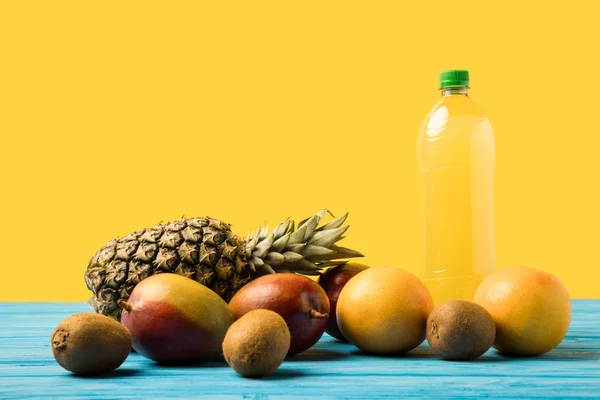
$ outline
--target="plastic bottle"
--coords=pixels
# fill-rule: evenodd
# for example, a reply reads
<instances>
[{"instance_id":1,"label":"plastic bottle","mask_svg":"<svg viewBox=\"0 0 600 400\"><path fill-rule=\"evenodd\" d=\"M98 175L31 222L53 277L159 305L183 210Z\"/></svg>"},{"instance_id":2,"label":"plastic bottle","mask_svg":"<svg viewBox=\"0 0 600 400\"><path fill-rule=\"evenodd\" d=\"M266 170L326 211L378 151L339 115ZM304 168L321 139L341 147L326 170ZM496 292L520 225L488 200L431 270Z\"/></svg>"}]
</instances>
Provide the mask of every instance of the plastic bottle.
<instances>
[{"instance_id":1,"label":"plastic bottle","mask_svg":"<svg viewBox=\"0 0 600 400\"><path fill-rule=\"evenodd\" d=\"M450 299L460 299L471 300L479 283L495 269L493 230L493 176L495 153L494 135L487 117L472 99L468 97L469 75L466 70L450 70L440 73L440 88L442 96L432 110L421 128L418 146L424 193L425 215L425 233L424 280L437 304Z\"/></svg>"}]
</instances>

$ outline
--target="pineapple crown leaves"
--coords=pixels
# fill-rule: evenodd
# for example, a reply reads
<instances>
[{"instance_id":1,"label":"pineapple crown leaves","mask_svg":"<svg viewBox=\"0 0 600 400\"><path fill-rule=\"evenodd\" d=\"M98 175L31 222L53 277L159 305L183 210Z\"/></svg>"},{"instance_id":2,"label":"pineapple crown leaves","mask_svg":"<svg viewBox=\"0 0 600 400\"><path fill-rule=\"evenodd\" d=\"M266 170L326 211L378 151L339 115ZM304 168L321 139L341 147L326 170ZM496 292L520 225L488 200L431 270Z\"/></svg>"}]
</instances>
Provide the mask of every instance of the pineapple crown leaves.
<instances>
[{"instance_id":1,"label":"pineapple crown leaves","mask_svg":"<svg viewBox=\"0 0 600 400\"><path fill-rule=\"evenodd\" d=\"M345 263L347 258L362 257L363 255L357 251L335 245L342 238L349 226L344 226L348 213L324 225L319 225L327 213L335 218L329 210L323 209L316 214L300 222L296 229L294 221L288 218L277 226L270 235L267 224L251 233L246 239L246 253L251 269L259 275L282 272L294 272L306 275L319 275L322 269L329 266Z\"/></svg>"}]
</instances>

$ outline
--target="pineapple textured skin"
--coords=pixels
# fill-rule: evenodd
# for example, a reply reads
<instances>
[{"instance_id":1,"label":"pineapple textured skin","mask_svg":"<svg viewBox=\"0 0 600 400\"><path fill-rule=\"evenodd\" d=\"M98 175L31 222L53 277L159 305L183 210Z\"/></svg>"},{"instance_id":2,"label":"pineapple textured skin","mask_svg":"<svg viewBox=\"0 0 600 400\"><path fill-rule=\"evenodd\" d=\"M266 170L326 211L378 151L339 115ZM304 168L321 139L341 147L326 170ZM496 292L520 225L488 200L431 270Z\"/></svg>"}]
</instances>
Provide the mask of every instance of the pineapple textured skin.
<instances>
[{"instance_id":1,"label":"pineapple textured skin","mask_svg":"<svg viewBox=\"0 0 600 400\"><path fill-rule=\"evenodd\" d=\"M96 312L120 320L121 310L117 303L120 299L127 300L137 283L152 275L162 273L176 273L195 280L214 291L227 302L247 283L259 276L272 273L293 272L309 275L318 275L324 268L346 262L345 258L362 257L362 253L336 245L348 228L343 226L348 214L320 227L319 225L328 210L324 209L315 215L300 222L297 229L293 221L286 219L269 234L267 225L257 230L244 240L234 234L229 224L209 217L201 218L184 218L168 223L141 230L111 241L99 250L89 261L85 275L86 286L94 293L89 303Z\"/></svg>"},{"instance_id":2,"label":"pineapple textured skin","mask_svg":"<svg viewBox=\"0 0 600 400\"><path fill-rule=\"evenodd\" d=\"M158 273L176 273L193 279L210 288L227 301L245 284L251 280L250 265L247 261L244 241L232 233L229 224L208 217L183 219L141 230L109 242L90 259L85 276L87 287L95 294L89 303L97 312L120 320L120 308L117 304L118 299L128 299L133 289L141 280Z\"/></svg>"}]
</instances>

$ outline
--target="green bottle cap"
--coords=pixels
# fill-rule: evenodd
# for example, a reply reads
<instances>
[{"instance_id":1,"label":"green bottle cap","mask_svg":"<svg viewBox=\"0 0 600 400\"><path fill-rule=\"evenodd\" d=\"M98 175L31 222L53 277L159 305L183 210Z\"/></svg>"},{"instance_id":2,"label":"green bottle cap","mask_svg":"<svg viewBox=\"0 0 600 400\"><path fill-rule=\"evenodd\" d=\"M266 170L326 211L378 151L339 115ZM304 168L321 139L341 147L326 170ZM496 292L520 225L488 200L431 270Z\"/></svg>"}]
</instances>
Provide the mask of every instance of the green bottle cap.
<instances>
[{"instance_id":1,"label":"green bottle cap","mask_svg":"<svg viewBox=\"0 0 600 400\"><path fill-rule=\"evenodd\" d=\"M464 86L469 87L470 82L469 77L469 72L466 70L446 70L441 72L439 77L440 83L440 88L451 86Z\"/></svg>"}]
</instances>

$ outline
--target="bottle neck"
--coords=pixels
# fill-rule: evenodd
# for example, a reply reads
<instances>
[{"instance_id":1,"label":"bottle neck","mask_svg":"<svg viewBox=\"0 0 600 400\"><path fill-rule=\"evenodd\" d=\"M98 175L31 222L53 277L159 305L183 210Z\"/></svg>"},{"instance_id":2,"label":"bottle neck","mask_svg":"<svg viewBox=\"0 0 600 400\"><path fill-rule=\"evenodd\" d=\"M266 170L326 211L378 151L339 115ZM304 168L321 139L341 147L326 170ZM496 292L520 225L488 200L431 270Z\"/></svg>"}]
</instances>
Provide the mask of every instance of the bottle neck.
<instances>
[{"instance_id":1,"label":"bottle neck","mask_svg":"<svg viewBox=\"0 0 600 400\"><path fill-rule=\"evenodd\" d=\"M442 88L442 95L443 97L447 96L456 95L463 95L468 96L468 87L466 86L448 86Z\"/></svg>"}]
</instances>

